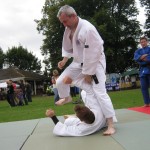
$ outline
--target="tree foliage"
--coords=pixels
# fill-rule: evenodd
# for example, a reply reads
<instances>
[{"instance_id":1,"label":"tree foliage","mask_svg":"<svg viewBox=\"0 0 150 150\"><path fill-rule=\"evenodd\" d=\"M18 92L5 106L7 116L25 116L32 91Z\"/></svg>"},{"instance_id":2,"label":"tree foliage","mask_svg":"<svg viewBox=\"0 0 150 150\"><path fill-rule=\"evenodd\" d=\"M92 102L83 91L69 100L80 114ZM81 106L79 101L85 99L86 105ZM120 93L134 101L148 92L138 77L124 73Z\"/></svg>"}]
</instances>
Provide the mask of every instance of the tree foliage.
<instances>
[{"instance_id":1,"label":"tree foliage","mask_svg":"<svg viewBox=\"0 0 150 150\"><path fill-rule=\"evenodd\" d=\"M34 71L39 72L41 68L41 61L37 60L39 59L35 57L32 53L27 51L27 49L26 49L21 46L15 47L15 46L13 47L6 52L6 58L5 60L9 66L14 66L18 67L18 68L23 70Z\"/></svg>"},{"instance_id":2,"label":"tree foliage","mask_svg":"<svg viewBox=\"0 0 150 150\"><path fill-rule=\"evenodd\" d=\"M46 65L47 70L48 69L53 68L57 68L58 59L59 61L61 58L61 45L63 33L64 28L59 22L56 16L57 16L57 13L59 6L55 1L56 0L50 0L52 1L46 0L45 3L45 5L42 10L43 14L43 18L40 20L36 20L37 24L38 24L37 29L37 30L43 34L45 38L44 37L42 48L41 46L42 54L45 55L45 60L43 61Z\"/></svg>"},{"instance_id":3,"label":"tree foliage","mask_svg":"<svg viewBox=\"0 0 150 150\"><path fill-rule=\"evenodd\" d=\"M141 32L139 23L137 20L138 11L135 5L135 0L107 0L109 1L101 0L60 0L55 1L50 0L46 0L42 11L43 13L43 17L41 20L37 20L37 28L39 32L42 32L45 37L42 47L41 47L43 55L49 56L44 60L48 64L52 64L48 67L56 68L58 62L61 58L61 51L62 39L64 28L60 23L57 17L57 13L61 5L67 4L73 6L77 12L80 17L89 20L93 24L94 24L100 34L104 40L104 45L107 63L107 73L116 72L122 72L128 68L135 66L133 59L133 54L137 47L137 40L139 37Z\"/></svg>"},{"instance_id":4,"label":"tree foliage","mask_svg":"<svg viewBox=\"0 0 150 150\"><path fill-rule=\"evenodd\" d=\"M5 58L5 54L4 54L2 49L0 47L0 69L4 68L3 67L4 62Z\"/></svg>"},{"instance_id":5,"label":"tree foliage","mask_svg":"<svg viewBox=\"0 0 150 150\"><path fill-rule=\"evenodd\" d=\"M146 29L145 33L149 39L150 37L150 0L140 0L141 5L144 7L145 7L146 16L147 18L146 17L145 28Z\"/></svg>"}]
</instances>

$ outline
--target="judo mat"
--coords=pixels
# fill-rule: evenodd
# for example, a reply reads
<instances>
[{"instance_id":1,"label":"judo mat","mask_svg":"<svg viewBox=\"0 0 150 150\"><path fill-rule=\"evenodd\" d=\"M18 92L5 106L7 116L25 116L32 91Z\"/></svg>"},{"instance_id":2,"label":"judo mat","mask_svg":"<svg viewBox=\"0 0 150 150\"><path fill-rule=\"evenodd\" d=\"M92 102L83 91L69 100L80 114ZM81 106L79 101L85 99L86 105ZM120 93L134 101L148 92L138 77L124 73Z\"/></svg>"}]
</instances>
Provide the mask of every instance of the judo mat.
<instances>
[{"instance_id":1,"label":"judo mat","mask_svg":"<svg viewBox=\"0 0 150 150\"><path fill-rule=\"evenodd\" d=\"M89 150L150 150L150 141L149 143L150 135L150 115L143 113L127 109L116 109L116 114L118 122L114 124L117 131L114 135L110 136L103 136L102 134L105 129L103 129L98 132L88 136L80 137L58 137L52 134L54 125L50 118L44 118L32 120L21 121L4 123L0 123L0 150L35 150L33 149L40 150L84 150L82 149ZM62 116L58 118L62 121L64 120Z\"/></svg>"}]
</instances>

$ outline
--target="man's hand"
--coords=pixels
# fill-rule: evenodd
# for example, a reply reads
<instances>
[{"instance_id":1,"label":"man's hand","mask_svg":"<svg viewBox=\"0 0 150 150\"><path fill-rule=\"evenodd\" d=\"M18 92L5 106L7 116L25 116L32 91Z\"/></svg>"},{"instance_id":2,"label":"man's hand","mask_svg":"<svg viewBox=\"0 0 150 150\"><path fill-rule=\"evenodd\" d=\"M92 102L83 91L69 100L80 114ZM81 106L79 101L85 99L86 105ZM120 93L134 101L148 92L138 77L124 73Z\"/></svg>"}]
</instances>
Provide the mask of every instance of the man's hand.
<instances>
[{"instance_id":1,"label":"man's hand","mask_svg":"<svg viewBox=\"0 0 150 150\"><path fill-rule=\"evenodd\" d=\"M63 83L67 84L71 84L72 83L72 79L68 76L67 76L63 79Z\"/></svg>"},{"instance_id":2,"label":"man's hand","mask_svg":"<svg viewBox=\"0 0 150 150\"><path fill-rule=\"evenodd\" d=\"M67 56L66 58L65 56L62 61L58 62L58 67L59 69L63 69L63 68L68 60Z\"/></svg>"},{"instance_id":3,"label":"man's hand","mask_svg":"<svg viewBox=\"0 0 150 150\"><path fill-rule=\"evenodd\" d=\"M93 80L91 75L85 75L85 82L89 83L90 85L92 83L92 79Z\"/></svg>"},{"instance_id":4,"label":"man's hand","mask_svg":"<svg viewBox=\"0 0 150 150\"><path fill-rule=\"evenodd\" d=\"M144 61L148 60L145 58L149 55L147 54L145 54L141 56L140 59L140 60Z\"/></svg>"},{"instance_id":5,"label":"man's hand","mask_svg":"<svg viewBox=\"0 0 150 150\"><path fill-rule=\"evenodd\" d=\"M62 60L63 61L58 62L58 67L59 69L63 69L63 67L64 67L66 63Z\"/></svg>"},{"instance_id":6,"label":"man's hand","mask_svg":"<svg viewBox=\"0 0 150 150\"><path fill-rule=\"evenodd\" d=\"M46 115L47 117L51 117L55 116L55 114L54 110L50 109L46 110L45 116Z\"/></svg>"}]
</instances>

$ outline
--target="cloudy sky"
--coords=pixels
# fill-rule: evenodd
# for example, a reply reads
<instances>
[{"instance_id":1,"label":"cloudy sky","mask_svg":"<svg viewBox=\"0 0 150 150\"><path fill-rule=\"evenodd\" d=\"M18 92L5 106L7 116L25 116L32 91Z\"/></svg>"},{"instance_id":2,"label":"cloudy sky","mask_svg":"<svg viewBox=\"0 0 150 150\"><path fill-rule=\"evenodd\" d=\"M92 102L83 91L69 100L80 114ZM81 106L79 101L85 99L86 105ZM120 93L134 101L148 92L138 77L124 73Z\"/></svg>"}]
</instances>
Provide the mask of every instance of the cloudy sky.
<instances>
[{"instance_id":1,"label":"cloudy sky","mask_svg":"<svg viewBox=\"0 0 150 150\"><path fill-rule=\"evenodd\" d=\"M43 5L44 7L45 0L0 0L0 47L5 51L9 49L7 48L12 48L12 46L19 46L19 44L26 48L34 54L41 60L43 60L43 58L41 55L40 51L40 47L42 44L42 35L40 35L36 29L37 24L34 21L34 19L40 19L42 16L41 12ZM143 24L145 20L143 18L144 11L141 9L141 14L142 15L138 16L138 20Z\"/></svg>"},{"instance_id":2,"label":"cloudy sky","mask_svg":"<svg viewBox=\"0 0 150 150\"><path fill-rule=\"evenodd\" d=\"M42 44L42 35L40 35L36 29L37 24L34 21L34 19L40 19L42 16L41 12L43 5L44 7L45 0L0 0L0 46L4 51L8 50L8 46L10 49L12 46L16 46L21 45L25 48L26 48L41 59L42 59L42 57L40 53L40 47Z\"/></svg>"}]
</instances>

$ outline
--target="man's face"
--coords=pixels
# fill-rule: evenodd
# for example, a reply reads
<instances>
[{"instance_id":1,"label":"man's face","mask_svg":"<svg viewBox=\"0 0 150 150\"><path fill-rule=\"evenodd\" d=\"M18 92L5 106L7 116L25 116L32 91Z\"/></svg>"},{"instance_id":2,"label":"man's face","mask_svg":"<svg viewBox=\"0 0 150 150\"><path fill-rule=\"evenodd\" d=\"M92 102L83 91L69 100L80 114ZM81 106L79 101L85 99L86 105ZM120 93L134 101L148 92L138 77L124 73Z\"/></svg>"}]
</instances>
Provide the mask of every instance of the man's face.
<instances>
[{"instance_id":1,"label":"man's face","mask_svg":"<svg viewBox=\"0 0 150 150\"><path fill-rule=\"evenodd\" d=\"M68 16L64 13L62 13L59 18L60 21L64 26L69 28L72 29L74 25L74 15Z\"/></svg>"},{"instance_id":2,"label":"man's face","mask_svg":"<svg viewBox=\"0 0 150 150\"><path fill-rule=\"evenodd\" d=\"M146 39L142 39L140 42L140 43L142 47L146 47L148 45L148 41Z\"/></svg>"}]
</instances>

